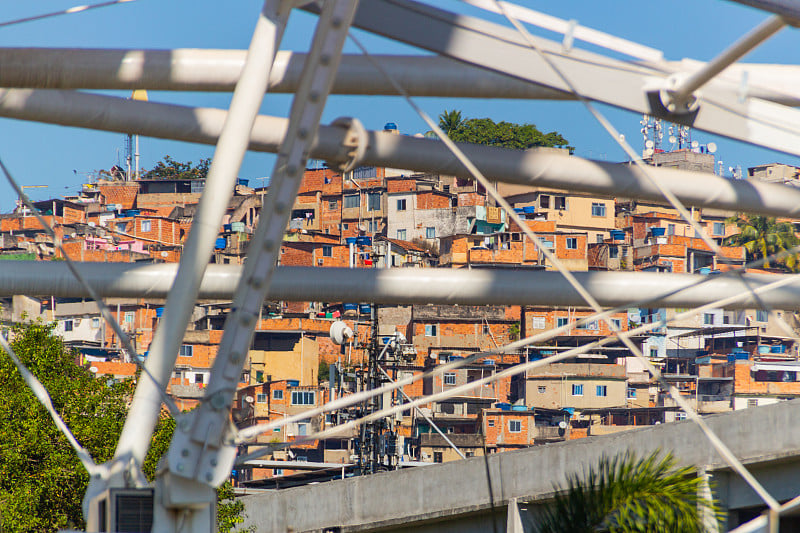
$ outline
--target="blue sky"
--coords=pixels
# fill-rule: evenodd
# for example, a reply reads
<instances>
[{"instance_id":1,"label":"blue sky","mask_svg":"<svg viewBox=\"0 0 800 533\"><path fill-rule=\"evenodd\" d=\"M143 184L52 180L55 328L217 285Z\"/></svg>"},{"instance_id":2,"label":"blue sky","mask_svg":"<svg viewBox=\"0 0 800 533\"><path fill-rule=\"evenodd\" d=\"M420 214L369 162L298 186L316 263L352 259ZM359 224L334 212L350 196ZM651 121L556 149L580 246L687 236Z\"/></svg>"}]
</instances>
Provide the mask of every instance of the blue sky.
<instances>
[{"instance_id":1,"label":"blue sky","mask_svg":"<svg viewBox=\"0 0 800 533\"><path fill-rule=\"evenodd\" d=\"M126 4L0 28L0 46L144 48L247 48L261 0L242 0L227 3L180 0L139 0ZM721 0L673 0L666 2L571 0L564 2L522 1L518 3L665 51L667 59L695 58L706 61L768 16L763 12ZM74 193L87 178L86 173L124 162L124 135L18 121L0 118L0 156L22 184L49 186L44 189L30 189L31 196L37 200ZM623 153L580 104L509 100L419 98L418 103L434 117L444 109L460 109L465 116L534 123L543 131L560 131L576 148L576 155L612 161L625 159ZM346 115L358 117L369 129L379 129L388 121L396 122L403 133L411 134L429 129L399 97L332 96L327 105L322 122ZM702 143L714 141L720 146L717 155L727 166L748 166L777 161L800 166L799 159L697 132L692 137ZM177 160L196 160L213 155L213 147L141 137L142 168L150 168L167 153ZM796 63L800 46L798 30L786 29L746 57L746 61L770 63ZM150 100L188 105L227 108L229 94L150 92ZM0 22L72 7L77 1L42 0L34 3L22 2L5 4ZM293 14L282 49L304 50L313 31L314 18L302 13ZM600 106L618 129L623 132L636 150L641 150L639 115ZM254 179L271 174L273 155L250 153L246 157L239 176ZM415 53L414 49L364 34L362 40L373 53ZM261 113L287 116L291 98L284 95L266 95ZM12 210L15 196L4 180L0 184L0 213ZM457 2L447 1L442 4L470 12ZM357 52L351 44L346 51Z\"/></svg>"}]
</instances>

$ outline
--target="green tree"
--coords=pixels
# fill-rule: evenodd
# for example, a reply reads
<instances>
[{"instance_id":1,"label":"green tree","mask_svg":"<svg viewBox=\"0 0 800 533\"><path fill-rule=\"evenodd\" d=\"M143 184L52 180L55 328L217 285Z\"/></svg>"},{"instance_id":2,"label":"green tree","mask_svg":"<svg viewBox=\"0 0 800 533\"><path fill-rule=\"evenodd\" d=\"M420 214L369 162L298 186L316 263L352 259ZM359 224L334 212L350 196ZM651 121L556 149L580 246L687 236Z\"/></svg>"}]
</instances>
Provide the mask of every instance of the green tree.
<instances>
[{"instance_id":1,"label":"green tree","mask_svg":"<svg viewBox=\"0 0 800 533\"><path fill-rule=\"evenodd\" d=\"M324 361L320 361L318 367L318 381L323 382L328 380L330 376L330 366Z\"/></svg>"},{"instance_id":2,"label":"green tree","mask_svg":"<svg viewBox=\"0 0 800 533\"><path fill-rule=\"evenodd\" d=\"M142 179L204 179L207 175L211 159L202 157L197 165L193 165L192 161L186 162L179 162L166 155L163 160L158 162L152 169L142 174Z\"/></svg>"},{"instance_id":3,"label":"green tree","mask_svg":"<svg viewBox=\"0 0 800 533\"><path fill-rule=\"evenodd\" d=\"M704 516L707 512L719 519L719 510L714 502L699 496L700 480L692 467L676 468L674 457L668 454L659 459L659 451L640 459L628 452L611 457L603 456L596 467L588 469L583 475L575 474L568 477L568 485L565 490L558 488L553 504L543 508L540 518L539 533L646 532L678 531L688 533L704 531Z\"/></svg>"},{"instance_id":4,"label":"green tree","mask_svg":"<svg viewBox=\"0 0 800 533\"><path fill-rule=\"evenodd\" d=\"M444 112L439 115L439 126L449 138L462 124L463 120L461 111L455 110L448 111L444 109Z\"/></svg>"},{"instance_id":5,"label":"green tree","mask_svg":"<svg viewBox=\"0 0 800 533\"><path fill-rule=\"evenodd\" d=\"M728 238L726 244L744 246L749 261L768 257L770 255L782 252L798 245L800 241L795 234L793 225L787 222L779 222L774 218L755 215L747 216L731 217L727 222L736 224L739 229L739 233ZM795 252L775 261L778 265L789 271L797 272L800 265ZM763 266L770 269L770 262L766 261Z\"/></svg>"},{"instance_id":6,"label":"green tree","mask_svg":"<svg viewBox=\"0 0 800 533\"><path fill-rule=\"evenodd\" d=\"M533 124L519 124L502 121L498 123L489 118L464 118L461 112L456 110L445 110L439 117L439 127L454 141L525 150L534 147L556 147L567 148L571 153L574 149L564 137L558 132L543 133Z\"/></svg>"},{"instance_id":7,"label":"green tree","mask_svg":"<svg viewBox=\"0 0 800 533\"><path fill-rule=\"evenodd\" d=\"M10 358L0 350L0 497L0 531L48 532L63 528L84 528L81 503L89 478L71 447L26 385ZM36 323L13 326L11 334L13 348L24 365L40 380L51 396L53 404L77 439L89 452L97 464L112 458L126 415L134 384L131 380L121 382L99 379L75 363L76 355L66 349L60 338L53 334L54 324ZM168 447L174 427L174 421L164 415L157 427L143 469L151 480L158 460ZM241 522L242 506L236 502L220 501L218 515L234 525ZM239 516L238 523L229 521Z\"/></svg>"}]
</instances>

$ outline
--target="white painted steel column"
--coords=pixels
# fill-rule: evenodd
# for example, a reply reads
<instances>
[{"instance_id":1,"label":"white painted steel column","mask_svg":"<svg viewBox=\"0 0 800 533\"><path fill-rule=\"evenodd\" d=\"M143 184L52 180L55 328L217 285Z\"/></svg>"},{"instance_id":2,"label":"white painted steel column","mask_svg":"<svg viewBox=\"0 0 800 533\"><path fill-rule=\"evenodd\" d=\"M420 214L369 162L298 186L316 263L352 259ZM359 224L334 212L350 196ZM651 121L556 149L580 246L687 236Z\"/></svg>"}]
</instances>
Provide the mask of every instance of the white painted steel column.
<instances>
[{"instance_id":1,"label":"white painted steel column","mask_svg":"<svg viewBox=\"0 0 800 533\"><path fill-rule=\"evenodd\" d=\"M229 442L230 408L250 346L253 332L275 269L283 238L302 179L308 157L341 55L342 48L358 4L358 0L329 0L323 7L299 90L293 100L288 131L273 170L270 186L256 232L250 243L242 277L238 284L231 311L225 323L225 329L202 402L187 418L178 424L166 457L170 476L216 488L228 479L238 449Z\"/></svg>"},{"instance_id":2,"label":"white painted steel column","mask_svg":"<svg viewBox=\"0 0 800 533\"><path fill-rule=\"evenodd\" d=\"M255 27L246 63L232 98L230 110L221 129L219 139L189 236L185 245L174 283L167 297L164 314L151 344L145 368L160 382L144 379L140 380L115 454L116 458L132 457L139 466L143 463L160 410L161 403L158 388L165 389L169 381L180 346L194 307L198 291L213 248L228 202L235 186L240 165L247 148L251 130L266 89L271 65L285 25L287 13L281 12L282 0L266 0Z\"/></svg>"}]
</instances>

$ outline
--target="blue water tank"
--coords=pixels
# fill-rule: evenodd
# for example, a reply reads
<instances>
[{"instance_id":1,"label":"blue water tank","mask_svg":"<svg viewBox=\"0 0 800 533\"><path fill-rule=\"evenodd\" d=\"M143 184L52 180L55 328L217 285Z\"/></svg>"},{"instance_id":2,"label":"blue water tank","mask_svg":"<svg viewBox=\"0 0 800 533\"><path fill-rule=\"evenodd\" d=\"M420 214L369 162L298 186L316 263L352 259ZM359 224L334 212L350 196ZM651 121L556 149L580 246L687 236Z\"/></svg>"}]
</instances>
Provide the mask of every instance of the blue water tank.
<instances>
[{"instance_id":1,"label":"blue water tank","mask_svg":"<svg viewBox=\"0 0 800 533\"><path fill-rule=\"evenodd\" d=\"M224 224L223 226L223 230L227 232L233 231L232 230L232 224Z\"/></svg>"},{"instance_id":2,"label":"blue water tank","mask_svg":"<svg viewBox=\"0 0 800 533\"><path fill-rule=\"evenodd\" d=\"M287 386L292 387L298 387L299 385L299 380L287 380Z\"/></svg>"},{"instance_id":3,"label":"blue water tank","mask_svg":"<svg viewBox=\"0 0 800 533\"><path fill-rule=\"evenodd\" d=\"M511 407L512 412L513 411L526 411L528 410L527 406L523 405L515 405Z\"/></svg>"},{"instance_id":4,"label":"blue water tank","mask_svg":"<svg viewBox=\"0 0 800 533\"><path fill-rule=\"evenodd\" d=\"M527 214L533 214L537 211L536 210L535 206L527 206L523 207L523 212Z\"/></svg>"},{"instance_id":5,"label":"blue water tank","mask_svg":"<svg viewBox=\"0 0 800 533\"><path fill-rule=\"evenodd\" d=\"M367 314L371 312L371 305L369 304L360 304L359 309L360 313L365 314Z\"/></svg>"},{"instance_id":6,"label":"blue water tank","mask_svg":"<svg viewBox=\"0 0 800 533\"><path fill-rule=\"evenodd\" d=\"M660 236L664 236L666 232L666 228L658 227L651 227L650 230L652 235L657 237Z\"/></svg>"},{"instance_id":7,"label":"blue water tank","mask_svg":"<svg viewBox=\"0 0 800 533\"><path fill-rule=\"evenodd\" d=\"M346 240L346 244L348 245L357 243L357 237L348 237L344 240Z\"/></svg>"},{"instance_id":8,"label":"blue water tank","mask_svg":"<svg viewBox=\"0 0 800 533\"><path fill-rule=\"evenodd\" d=\"M343 305L344 311L356 311L358 307L358 304L352 303L344 303Z\"/></svg>"},{"instance_id":9,"label":"blue water tank","mask_svg":"<svg viewBox=\"0 0 800 533\"><path fill-rule=\"evenodd\" d=\"M625 236L625 232L623 231L615 230L610 232L611 239L616 240L624 240Z\"/></svg>"},{"instance_id":10,"label":"blue water tank","mask_svg":"<svg viewBox=\"0 0 800 533\"><path fill-rule=\"evenodd\" d=\"M396 123L392 122L387 122L384 126L384 131L397 131L398 129Z\"/></svg>"},{"instance_id":11,"label":"blue water tank","mask_svg":"<svg viewBox=\"0 0 800 533\"><path fill-rule=\"evenodd\" d=\"M225 238L217 238L215 241L215 248L218 249L225 249L227 245L227 242Z\"/></svg>"},{"instance_id":12,"label":"blue water tank","mask_svg":"<svg viewBox=\"0 0 800 533\"><path fill-rule=\"evenodd\" d=\"M240 185L245 186L245 187L249 186L249 179L240 178L237 180L237 184Z\"/></svg>"},{"instance_id":13,"label":"blue water tank","mask_svg":"<svg viewBox=\"0 0 800 533\"><path fill-rule=\"evenodd\" d=\"M162 307L158 307L157 309L156 307L156 316L157 318L161 318L163 315L164 309L166 308Z\"/></svg>"},{"instance_id":14,"label":"blue water tank","mask_svg":"<svg viewBox=\"0 0 800 533\"><path fill-rule=\"evenodd\" d=\"M367 246L371 245L372 240L371 237L367 236L360 236L356 238L356 243L360 246Z\"/></svg>"},{"instance_id":15,"label":"blue water tank","mask_svg":"<svg viewBox=\"0 0 800 533\"><path fill-rule=\"evenodd\" d=\"M503 411L510 411L511 409L511 405L512 404L499 402L495 404L495 407Z\"/></svg>"}]
</instances>

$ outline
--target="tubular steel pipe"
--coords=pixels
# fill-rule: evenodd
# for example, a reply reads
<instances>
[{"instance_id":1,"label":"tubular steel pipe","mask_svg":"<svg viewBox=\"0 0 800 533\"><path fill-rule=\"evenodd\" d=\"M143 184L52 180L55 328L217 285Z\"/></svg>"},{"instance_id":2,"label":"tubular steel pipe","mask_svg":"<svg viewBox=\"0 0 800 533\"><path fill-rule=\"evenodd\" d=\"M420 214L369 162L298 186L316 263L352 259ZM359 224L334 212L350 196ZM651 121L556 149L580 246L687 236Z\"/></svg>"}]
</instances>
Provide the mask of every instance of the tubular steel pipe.
<instances>
[{"instance_id":1,"label":"tubular steel pipe","mask_svg":"<svg viewBox=\"0 0 800 533\"><path fill-rule=\"evenodd\" d=\"M585 302L557 272L466 269L364 269L297 267L279 267L267 295L267 299L297 301L361 301L385 304L518 305L585 306ZM690 308L748 291L738 277L638 272L574 272L576 277L604 307L626 306L632 300L651 301L654 307ZM152 299L165 298L171 289L177 269L175 264L140 265L129 263L77 263L79 269L103 298L142 297ZM52 295L58 297L86 297L85 290L71 275L66 266L58 262L7 262L0 271L0 294ZM241 267L209 264L199 289L198 298L205 301L220 300L230 301L241 274ZM759 297L768 307L785 310L800 309L800 277L797 282ZM779 279L780 275L746 274L743 279L754 289ZM748 297L735 305L739 308L761 307L759 303Z\"/></svg>"},{"instance_id":2,"label":"tubular steel pipe","mask_svg":"<svg viewBox=\"0 0 800 533\"><path fill-rule=\"evenodd\" d=\"M215 143L227 115L224 110L151 103L77 92L21 89L0 89L0 116L208 144ZM486 176L494 180L520 185L558 188L608 196L664 201L661 192L635 167L624 164L600 162L539 150L517 151L480 145L460 144L461 149ZM800 218L800 189L775 184L727 179L711 174L653 167L649 172L686 205L796 218ZM379 132L367 132L367 147L361 164L470 177L469 173L441 141ZM258 116L250 136L250 150L276 153L283 140L288 123L283 117ZM342 128L321 126L310 157L335 161L348 160L347 149L344 145L345 132Z\"/></svg>"}]
</instances>

